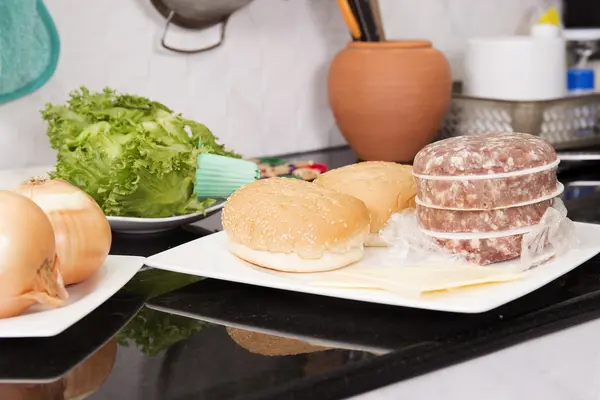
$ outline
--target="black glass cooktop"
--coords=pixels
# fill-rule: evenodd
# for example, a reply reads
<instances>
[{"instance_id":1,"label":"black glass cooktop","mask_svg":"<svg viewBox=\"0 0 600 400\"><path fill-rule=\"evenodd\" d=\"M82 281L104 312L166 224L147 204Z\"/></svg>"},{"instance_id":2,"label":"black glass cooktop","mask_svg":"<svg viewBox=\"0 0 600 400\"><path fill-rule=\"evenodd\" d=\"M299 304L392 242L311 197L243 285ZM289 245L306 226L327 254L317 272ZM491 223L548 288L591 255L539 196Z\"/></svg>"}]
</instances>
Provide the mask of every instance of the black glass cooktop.
<instances>
[{"instance_id":1,"label":"black glass cooktop","mask_svg":"<svg viewBox=\"0 0 600 400\"><path fill-rule=\"evenodd\" d=\"M208 399L340 399L491 352L557 330L600 317L600 258L596 258L537 291L495 310L482 314L453 314L378 305L249 286L150 269L142 271L118 294L90 315L58 337L45 339L0 340L0 398L67 399L91 393L88 399L168 400ZM561 178L567 185L565 197L572 219L600 223L600 193L592 182L600 176L595 163L575 168L567 168ZM146 236L114 234L113 254L150 255L212 232L203 228L189 228ZM355 161L348 150L339 150L305 156L333 167Z\"/></svg>"}]
</instances>

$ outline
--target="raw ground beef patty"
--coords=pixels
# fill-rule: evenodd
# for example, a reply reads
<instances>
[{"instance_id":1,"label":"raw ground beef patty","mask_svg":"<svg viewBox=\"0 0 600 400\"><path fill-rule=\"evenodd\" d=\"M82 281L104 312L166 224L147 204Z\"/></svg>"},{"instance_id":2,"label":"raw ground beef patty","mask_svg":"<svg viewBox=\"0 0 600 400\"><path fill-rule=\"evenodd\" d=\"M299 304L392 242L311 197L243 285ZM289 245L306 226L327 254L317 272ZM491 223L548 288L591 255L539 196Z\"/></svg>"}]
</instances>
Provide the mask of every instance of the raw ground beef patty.
<instances>
[{"instance_id":1,"label":"raw ground beef patty","mask_svg":"<svg viewBox=\"0 0 600 400\"><path fill-rule=\"evenodd\" d=\"M557 191L557 156L552 146L541 139L532 135L515 133L494 133L474 136L461 136L432 143L421 150L415 158L413 169L417 191L417 215L420 227L429 231L444 233L474 233L499 232L532 226L538 223L546 210L553 204L553 198L522 206L517 205L552 195ZM489 238L482 237L445 239L443 235L433 235L435 241L443 247L480 265L485 265L517 258L521 255L522 230L518 235L513 231L505 236ZM512 174L507 177L500 174Z\"/></svg>"},{"instance_id":2,"label":"raw ground beef patty","mask_svg":"<svg viewBox=\"0 0 600 400\"><path fill-rule=\"evenodd\" d=\"M533 135L518 133L488 133L490 134L460 136L435 142L423 148L415 157L413 168L415 174L442 176L479 175L517 171L549 164L557 159L554 148L548 143Z\"/></svg>"},{"instance_id":3,"label":"raw ground beef patty","mask_svg":"<svg viewBox=\"0 0 600 400\"><path fill-rule=\"evenodd\" d=\"M552 205L553 200L548 200L520 207L513 207L493 210L475 211L460 211L432 208L420 205L417 205L417 213L421 227L427 230L442 232L481 232L500 231L530 226L537 224L548 207Z\"/></svg>"},{"instance_id":4,"label":"raw ground beef patty","mask_svg":"<svg viewBox=\"0 0 600 400\"><path fill-rule=\"evenodd\" d=\"M495 178L494 174L513 173L533 168L542 168L556 162L557 156L552 146L539 138L526 134L501 134L497 133L473 136L461 136L432 143L421 150L415 158L414 165L415 182L417 187L417 195L420 201L431 206L464 209L486 210L526 202L554 193L557 187L556 166L535 173L516 176ZM485 179L468 179L474 175L490 175ZM449 177L459 177L452 180L439 180Z\"/></svg>"},{"instance_id":5,"label":"raw ground beef patty","mask_svg":"<svg viewBox=\"0 0 600 400\"><path fill-rule=\"evenodd\" d=\"M522 234L503 237L484 239L434 239L438 244L454 253L464 256L469 261L481 265L487 265L498 262L506 261L520 257L521 252Z\"/></svg>"},{"instance_id":6,"label":"raw ground beef patty","mask_svg":"<svg viewBox=\"0 0 600 400\"><path fill-rule=\"evenodd\" d=\"M417 196L421 202L432 206L465 209L488 210L526 202L555 193L557 189L557 182L556 167L551 170L531 175L515 177L482 180L460 181L448 181L421 179L415 177Z\"/></svg>"}]
</instances>

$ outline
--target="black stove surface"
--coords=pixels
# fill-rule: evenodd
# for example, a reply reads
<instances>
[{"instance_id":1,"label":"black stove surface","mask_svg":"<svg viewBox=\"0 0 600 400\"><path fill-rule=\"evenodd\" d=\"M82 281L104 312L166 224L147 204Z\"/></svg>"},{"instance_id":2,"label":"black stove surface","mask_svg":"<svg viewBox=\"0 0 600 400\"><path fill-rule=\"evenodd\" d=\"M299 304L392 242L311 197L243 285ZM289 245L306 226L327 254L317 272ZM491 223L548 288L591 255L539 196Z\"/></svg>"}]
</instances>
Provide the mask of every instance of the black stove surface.
<instances>
[{"instance_id":1,"label":"black stove surface","mask_svg":"<svg viewBox=\"0 0 600 400\"><path fill-rule=\"evenodd\" d=\"M118 295L70 329L58 340L2 340L0 344L11 357L10 362L0 363L0 398L8 398L5 391L59 391L75 379L73 371L57 382L57 374L71 364L90 373L79 391L94 392L88 399L175 400L206 399L338 399L354 395L472 358L558 330L600 317L600 258L596 257L580 267L527 296L484 314L454 314L379 305L283 291L195 277L150 269L140 272ZM573 220L600 223L600 193L592 183L600 178L600 169L594 164L563 169L561 179L566 186L565 201ZM148 235L114 234L113 254L150 255L211 233L203 228L189 227L170 232ZM301 156L334 167L353 162L353 155L345 149ZM108 361L99 354L114 343L118 343L117 355ZM130 320L141 298L146 299L146 305ZM29 376L34 384L15 383ZM36 354L40 355L33 366L31 358ZM29 356L20 361L20 353Z\"/></svg>"}]
</instances>

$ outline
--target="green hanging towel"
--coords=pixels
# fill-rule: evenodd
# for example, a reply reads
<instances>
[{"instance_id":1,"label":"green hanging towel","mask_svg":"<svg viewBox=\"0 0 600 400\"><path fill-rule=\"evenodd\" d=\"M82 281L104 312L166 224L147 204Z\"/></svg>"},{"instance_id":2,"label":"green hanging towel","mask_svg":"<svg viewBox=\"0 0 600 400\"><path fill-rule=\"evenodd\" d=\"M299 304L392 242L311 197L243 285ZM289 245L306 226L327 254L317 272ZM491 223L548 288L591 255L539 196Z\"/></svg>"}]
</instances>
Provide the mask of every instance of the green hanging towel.
<instances>
[{"instance_id":1,"label":"green hanging towel","mask_svg":"<svg viewBox=\"0 0 600 400\"><path fill-rule=\"evenodd\" d=\"M51 17L42 0L0 0L0 103L11 101L26 95L38 89L47 82L54 72L58 61L60 46L58 34Z\"/></svg>"}]
</instances>

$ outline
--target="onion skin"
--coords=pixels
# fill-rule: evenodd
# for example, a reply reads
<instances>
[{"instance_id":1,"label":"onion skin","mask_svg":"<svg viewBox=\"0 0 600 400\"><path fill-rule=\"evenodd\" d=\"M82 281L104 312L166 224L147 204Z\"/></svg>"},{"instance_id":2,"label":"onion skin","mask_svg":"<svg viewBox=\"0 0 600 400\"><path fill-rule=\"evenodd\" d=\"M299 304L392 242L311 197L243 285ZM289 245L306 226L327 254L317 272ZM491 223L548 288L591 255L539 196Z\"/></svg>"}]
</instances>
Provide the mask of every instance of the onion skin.
<instances>
[{"instance_id":1,"label":"onion skin","mask_svg":"<svg viewBox=\"0 0 600 400\"><path fill-rule=\"evenodd\" d=\"M103 264L110 250L112 239L110 225L102 210L92 198L80 189L63 180L33 179L21 185L13 191L29 198L41 207L47 215L54 230L56 241L56 252L60 261L59 268L65 284L69 285L84 281L94 274Z\"/></svg>"},{"instance_id":2,"label":"onion skin","mask_svg":"<svg viewBox=\"0 0 600 400\"><path fill-rule=\"evenodd\" d=\"M19 315L34 304L39 303L54 307L61 306L68 296L58 269L58 261L55 251L55 239L53 229L47 216L35 203L23 196L7 191L0 191L0 264L0 318L6 318Z\"/></svg>"}]
</instances>

